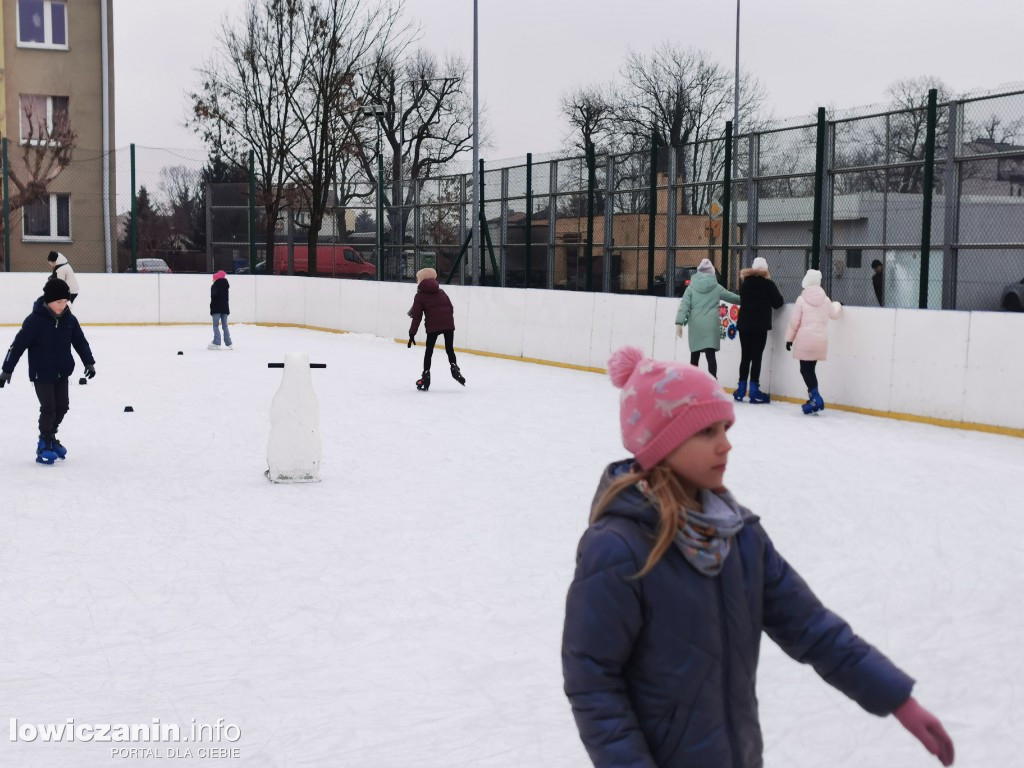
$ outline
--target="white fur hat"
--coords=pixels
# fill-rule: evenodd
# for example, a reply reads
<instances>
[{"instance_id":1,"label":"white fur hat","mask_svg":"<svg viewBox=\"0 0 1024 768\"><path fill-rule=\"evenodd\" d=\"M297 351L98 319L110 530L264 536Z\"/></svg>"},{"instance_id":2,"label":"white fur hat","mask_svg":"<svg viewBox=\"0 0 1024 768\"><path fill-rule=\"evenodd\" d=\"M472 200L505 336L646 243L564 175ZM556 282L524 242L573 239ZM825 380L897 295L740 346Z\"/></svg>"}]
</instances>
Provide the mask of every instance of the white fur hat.
<instances>
[{"instance_id":1,"label":"white fur hat","mask_svg":"<svg viewBox=\"0 0 1024 768\"><path fill-rule=\"evenodd\" d=\"M809 269L802 280L802 288L807 288L813 286L821 286L822 274L820 271L813 269Z\"/></svg>"},{"instance_id":2,"label":"white fur hat","mask_svg":"<svg viewBox=\"0 0 1024 768\"><path fill-rule=\"evenodd\" d=\"M419 283L426 279L437 279L437 274L436 270L430 267L425 267L417 271L416 275L417 283Z\"/></svg>"},{"instance_id":3,"label":"white fur hat","mask_svg":"<svg viewBox=\"0 0 1024 768\"><path fill-rule=\"evenodd\" d=\"M768 271L768 265L766 259L759 256L753 259L752 265L752 269L759 270Z\"/></svg>"}]
</instances>

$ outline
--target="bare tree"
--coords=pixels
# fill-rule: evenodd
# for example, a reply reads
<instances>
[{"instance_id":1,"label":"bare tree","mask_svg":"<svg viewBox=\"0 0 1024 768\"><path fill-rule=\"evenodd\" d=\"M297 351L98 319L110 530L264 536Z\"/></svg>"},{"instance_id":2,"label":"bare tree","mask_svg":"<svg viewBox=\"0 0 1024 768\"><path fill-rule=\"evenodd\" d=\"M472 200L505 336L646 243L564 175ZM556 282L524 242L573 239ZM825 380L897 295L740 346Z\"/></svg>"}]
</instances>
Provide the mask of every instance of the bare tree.
<instances>
[{"instance_id":1,"label":"bare tree","mask_svg":"<svg viewBox=\"0 0 1024 768\"><path fill-rule=\"evenodd\" d=\"M889 175L889 191L920 194L923 190L924 172L923 164L926 146L928 92L933 88L937 90L937 103L941 104L950 100L951 92L941 79L933 76L897 80L887 88L891 107L898 110L889 115L884 124L874 123L871 129L872 142L878 158L885 163L903 166ZM936 130L936 155L944 153L948 124L947 110L941 109L937 111Z\"/></svg>"},{"instance_id":2,"label":"bare tree","mask_svg":"<svg viewBox=\"0 0 1024 768\"><path fill-rule=\"evenodd\" d=\"M724 135L725 123L732 118L734 78L730 70L713 61L707 52L693 49L682 50L668 43L656 47L650 56L631 51L621 71L623 83L615 88L614 107L614 130L617 137L629 139L634 146L649 146L652 139L660 146L687 147L678 156L677 173L680 185L692 181L705 181L721 177L724 158L724 143L718 140ZM763 86L750 74L741 77L739 120L745 131L757 130L763 122L759 116L765 97ZM704 208L712 192L710 187L691 185L683 196L683 212L694 212Z\"/></svg>"},{"instance_id":3,"label":"bare tree","mask_svg":"<svg viewBox=\"0 0 1024 768\"><path fill-rule=\"evenodd\" d=\"M37 115L30 104L25 104L22 116L25 128L21 143L21 163L9 163L8 176L15 189L7 201L9 210L13 211L47 197L51 185L71 163L77 135L72 129L67 112L54 112L52 124L48 124L45 113ZM0 235L3 231L3 221L0 217ZM10 254L4 254L6 260Z\"/></svg>"},{"instance_id":4,"label":"bare tree","mask_svg":"<svg viewBox=\"0 0 1024 768\"><path fill-rule=\"evenodd\" d=\"M562 116L570 126L570 133L568 141L570 148L586 153L592 148L599 149L611 139L611 128L614 114L611 94L607 89L600 86L590 85L562 95L560 103Z\"/></svg>"},{"instance_id":5,"label":"bare tree","mask_svg":"<svg viewBox=\"0 0 1024 768\"><path fill-rule=\"evenodd\" d=\"M377 118L381 139L390 157L390 167L385 171L391 182L390 194L384 193L383 204L387 211L392 246L401 248L412 201L418 182L433 176L459 155L469 151L472 145L471 106L467 78L468 67L461 59L452 57L440 62L430 51L418 50L407 53L407 44L401 39L395 39L389 49L378 48L370 65L361 69L356 76L356 92L362 104L384 106L384 114ZM375 184L377 180L374 145L375 132L365 122L360 132L358 113L346 117L347 128L362 138L353 145L366 178Z\"/></svg>"},{"instance_id":6,"label":"bare tree","mask_svg":"<svg viewBox=\"0 0 1024 768\"><path fill-rule=\"evenodd\" d=\"M267 260L273 264L275 232L282 208L289 201L288 172L291 156L302 136L297 111L297 92L305 78L309 62L302 35L302 22L309 0L249 0L244 15L243 28L237 32L226 18L219 37L221 51L199 71L202 79L200 91L189 94L193 111L188 122L217 156L231 158L243 168L250 148L254 151L259 202L265 213Z\"/></svg>"},{"instance_id":7,"label":"bare tree","mask_svg":"<svg viewBox=\"0 0 1024 768\"><path fill-rule=\"evenodd\" d=\"M313 0L307 7L303 20L302 37L309 56L305 76L296 94L295 107L301 138L292 153L291 176L308 217L307 242L310 274L316 274L316 249L319 233L329 206L339 201L332 201L332 191L337 191L337 174L346 159L358 151L359 134L347 127L343 115L357 113L357 98L353 92L355 74L372 48L379 46L387 47L394 38L402 4L384 2L365 13L359 0Z\"/></svg>"}]
</instances>

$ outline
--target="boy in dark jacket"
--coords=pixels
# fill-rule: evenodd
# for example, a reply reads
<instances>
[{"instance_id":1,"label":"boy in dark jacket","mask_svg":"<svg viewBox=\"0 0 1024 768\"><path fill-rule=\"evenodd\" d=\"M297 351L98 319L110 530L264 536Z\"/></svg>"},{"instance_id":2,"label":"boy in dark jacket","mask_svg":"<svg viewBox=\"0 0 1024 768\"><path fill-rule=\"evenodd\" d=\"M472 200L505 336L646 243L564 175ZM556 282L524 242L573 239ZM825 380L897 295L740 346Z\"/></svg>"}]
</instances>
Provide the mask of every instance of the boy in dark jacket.
<instances>
[{"instance_id":1,"label":"boy in dark jacket","mask_svg":"<svg viewBox=\"0 0 1024 768\"><path fill-rule=\"evenodd\" d=\"M29 377L33 382L40 405L39 430L36 458L37 463L52 464L57 458L65 459L67 450L55 436L69 406L68 380L76 367L71 352L72 345L85 366L85 378L95 377L95 361L80 325L68 306L70 299L69 284L58 278L53 278L45 284L43 296L36 300L31 314L25 319L4 360L0 374L0 389L9 381L22 353L27 349L29 354Z\"/></svg>"},{"instance_id":2,"label":"boy in dark jacket","mask_svg":"<svg viewBox=\"0 0 1024 768\"><path fill-rule=\"evenodd\" d=\"M426 349L424 355L423 372L416 385L419 390L428 391L430 384L430 370L433 351L438 336L443 335L452 377L464 387L465 381L457 364L454 346L454 312L452 304L446 293L440 288L435 269L427 267L417 271L418 290L412 308L408 313L412 320L407 348L415 344L415 335L424 316L427 334Z\"/></svg>"},{"instance_id":3,"label":"boy in dark jacket","mask_svg":"<svg viewBox=\"0 0 1024 768\"><path fill-rule=\"evenodd\" d=\"M763 352L766 345L768 333L772 328L772 312L782 307L784 302L782 295L771 277L766 260L762 257L755 257L751 268L742 270L740 287L741 307L737 325L741 346L741 357L738 386L734 394L735 401L742 401L747 392L747 379L750 375L750 403L770 403L769 393L760 391L760 374Z\"/></svg>"},{"instance_id":4,"label":"boy in dark jacket","mask_svg":"<svg viewBox=\"0 0 1024 768\"><path fill-rule=\"evenodd\" d=\"M221 350L221 328L223 328L224 344L223 349L232 350L232 341L228 327L229 303L229 284L226 278L226 272L222 270L214 274L211 289L210 311L212 320L214 337L212 343L208 345L208 349L215 350Z\"/></svg>"}]
</instances>

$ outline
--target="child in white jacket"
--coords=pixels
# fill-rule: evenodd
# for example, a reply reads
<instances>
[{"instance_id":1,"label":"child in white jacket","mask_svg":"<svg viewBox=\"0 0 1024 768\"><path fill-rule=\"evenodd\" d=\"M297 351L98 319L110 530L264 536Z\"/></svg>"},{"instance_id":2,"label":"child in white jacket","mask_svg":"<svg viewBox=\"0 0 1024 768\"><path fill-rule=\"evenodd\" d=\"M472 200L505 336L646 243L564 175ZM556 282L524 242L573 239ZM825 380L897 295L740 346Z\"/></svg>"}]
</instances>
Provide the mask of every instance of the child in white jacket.
<instances>
[{"instance_id":1,"label":"child in white jacket","mask_svg":"<svg viewBox=\"0 0 1024 768\"><path fill-rule=\"evenodd\" d=\"M792 351L793 357L800 361L800 372L808 388L809 398L801 407L806 415L825 409L825 404L819 393L815 368L818 361L827 360L828 338L828 325L830 320L838 319L841 313L842 306L839 302L831 301L821 286L822 275L819 270L809 269L802 281L802 294L797 298L786 334L786 349Z\"/></svg>"}]
</instances>

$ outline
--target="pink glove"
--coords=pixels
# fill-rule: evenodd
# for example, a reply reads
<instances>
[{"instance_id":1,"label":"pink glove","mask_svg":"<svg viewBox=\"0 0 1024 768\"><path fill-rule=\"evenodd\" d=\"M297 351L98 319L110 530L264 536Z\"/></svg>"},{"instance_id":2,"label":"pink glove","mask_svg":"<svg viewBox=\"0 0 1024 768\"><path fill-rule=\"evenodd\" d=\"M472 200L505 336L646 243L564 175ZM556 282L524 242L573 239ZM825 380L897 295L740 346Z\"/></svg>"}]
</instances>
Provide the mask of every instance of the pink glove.
<instances>
[{"instance_id":1,"label":"pink glove","mask_svg":"<svg viewBox=\"0 0 1024 768\"><path fill-rule=\"evenodd\" d=\"M910 697L898 708L893 713L903 727L916 737L930 753L936 756L944 766L952 766L954 759L954 747L952 741L937 718L918 704L914 698Z\"/></svg>"}]
</instances>

